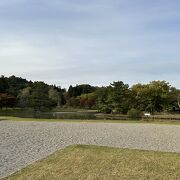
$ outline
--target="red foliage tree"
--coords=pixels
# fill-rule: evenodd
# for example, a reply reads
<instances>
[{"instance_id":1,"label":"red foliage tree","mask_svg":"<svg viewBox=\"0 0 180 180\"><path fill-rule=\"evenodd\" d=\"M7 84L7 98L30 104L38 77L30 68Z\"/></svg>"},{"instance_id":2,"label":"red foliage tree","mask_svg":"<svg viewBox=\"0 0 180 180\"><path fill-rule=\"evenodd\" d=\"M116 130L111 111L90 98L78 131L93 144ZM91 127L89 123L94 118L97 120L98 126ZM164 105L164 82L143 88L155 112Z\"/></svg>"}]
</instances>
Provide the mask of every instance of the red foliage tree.
<instances>
[{"instance_id":1,"label":"red foliage tree","mask_svg":"<svg viewBox=\"0 0 180 180\"><path fill-rule=\"evenodd\" d=\"M0 107L2 110L3 107L7 107L5 108L9 107L13 107L16 103L16 98L13 96L6 93L0 93Z\"/></svg>"}]
</instances>

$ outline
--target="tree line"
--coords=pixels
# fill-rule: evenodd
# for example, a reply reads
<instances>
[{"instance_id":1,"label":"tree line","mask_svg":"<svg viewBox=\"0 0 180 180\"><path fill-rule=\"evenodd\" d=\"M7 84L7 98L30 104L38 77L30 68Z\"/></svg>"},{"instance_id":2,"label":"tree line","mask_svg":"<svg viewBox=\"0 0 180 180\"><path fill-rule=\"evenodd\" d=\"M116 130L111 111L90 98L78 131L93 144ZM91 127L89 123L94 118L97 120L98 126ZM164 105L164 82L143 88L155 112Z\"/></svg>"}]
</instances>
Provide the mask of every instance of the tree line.
<instances>
[{"instance_id":1,"label":"tree line","mask_svg":"<svg viewBox=\"0 0 180 180\"><path fill-rule=\"evenodd\" d=\"M171 112L179 112L180 107L180 90L176 88L171 86L168 82L164 81L153 81L147 84L136 84L130 87L129 85L124 83L121 81L112 82L109 86L98 87L92 86L88 84L77 85L73 87L71 84L67 90L55 85L49 85L43 82L39 81L34 82L18 77L12 76L8 77L2 76L0 78L0 108L16 107L21 108L32 108L38 110L51 109L58 106L59 107L67 108L70 107L77 108L96 109L104 113L117 113L126 114L129 110L134 109L138 110L142 112L149 112L151 113L168 111Z\"/></svg>"}]
</instances>

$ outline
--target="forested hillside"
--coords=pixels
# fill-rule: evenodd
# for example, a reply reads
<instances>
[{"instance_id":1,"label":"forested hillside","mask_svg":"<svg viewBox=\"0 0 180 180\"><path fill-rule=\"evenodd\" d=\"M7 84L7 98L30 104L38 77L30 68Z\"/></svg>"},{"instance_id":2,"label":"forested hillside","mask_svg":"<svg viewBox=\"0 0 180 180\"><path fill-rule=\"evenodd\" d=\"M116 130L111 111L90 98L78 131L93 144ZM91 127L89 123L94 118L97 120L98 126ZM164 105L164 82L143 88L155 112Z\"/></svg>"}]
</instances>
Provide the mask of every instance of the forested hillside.
<instances>
[{"instance_id":1,"label":"forested hillside","mask_svg":"<svg viewBox=\"0 0 180 180\"><path fill-rule=\"evenodd\" d=\"M141 111L147 111L152 113L157 112L169 111L170 112L179 112L179 104L180 90L176 88L171 86L168 82L164 81L153 81L148 84L136 84L131 87L127 84L125 84L121 81L113 82L109 86L103 87L95 87L88 84L77 85L74 87L70 85L68 90L62 88L54 85L49 85L43 82L34 82L18 77L13 76L9 77L0 76L0 108L16 107L21 108L32 108L36 110L51 109L58 106L59 107L66 108L68 107L88 109L96 109L101 112L108 113L117 113L126 114L129 110L134 109Z\"/></svg>"}]
</instances>

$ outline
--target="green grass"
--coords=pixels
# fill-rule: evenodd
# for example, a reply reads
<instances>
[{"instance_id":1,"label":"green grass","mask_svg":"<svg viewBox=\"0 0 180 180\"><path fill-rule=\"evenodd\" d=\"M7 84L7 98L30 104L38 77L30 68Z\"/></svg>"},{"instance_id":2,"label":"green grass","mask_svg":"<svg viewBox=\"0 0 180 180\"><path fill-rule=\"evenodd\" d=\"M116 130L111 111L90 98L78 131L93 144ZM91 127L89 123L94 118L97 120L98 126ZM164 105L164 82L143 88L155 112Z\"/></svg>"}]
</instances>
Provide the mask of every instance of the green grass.
<instances>
[{"instance_id":1,"label":"green grass","mask_svg":"<svg viewBox=\"0 0 180 180\"><path fill-rule=\"evenodd\" d=\"M23 118L7 116L0 116L0 121L4 120L19 121L27 121L44 122L72 122L76 123L74 122L88 122L105 123L138 123L161 124L179 125L180 125L180 121L172 120L90 120L92 119L88 120L68 119L45 119L29 118Z\"/></svg>"},{"instance_id":2,"label":"green grass","mask_svg":"<svg viewBox=\"0 0 180 180\"><path fill-rule=\"evenodd\" d=\"M170 180L180 179L180 154L174 153L169 153L149 151L124 149L94 146L78 145L73 145L75 146L70 146L51 155L46 158L35 163L4 179L9 180L51 180L68 179L76 180L74 179L83 180L87 179L91 180L95 179L116 180L120 179L127 180L125 179L140 180L149 179L153 180L157 179Z\"/></svg>"}]
</instances>

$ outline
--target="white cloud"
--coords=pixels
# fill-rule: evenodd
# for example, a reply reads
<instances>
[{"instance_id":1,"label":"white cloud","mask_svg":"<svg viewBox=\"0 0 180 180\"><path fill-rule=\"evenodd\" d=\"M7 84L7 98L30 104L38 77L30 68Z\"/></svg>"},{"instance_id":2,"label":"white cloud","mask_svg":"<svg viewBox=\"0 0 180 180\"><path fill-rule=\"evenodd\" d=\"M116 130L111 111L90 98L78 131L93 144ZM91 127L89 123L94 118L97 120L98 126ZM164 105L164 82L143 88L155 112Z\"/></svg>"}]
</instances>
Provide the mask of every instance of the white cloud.
<instances>
[{"instance_id":1,"label":"white cloud","mask_svg":"<svg viewBox=\"0 0 180 180\"><path fill-rule=\"evenodd\" d=\"M155 79L167 78L168 81L173 82L176 86L180 87L178 79L179 75L179 61L180 54L179 50L180 42L179 33L180 28L179 23L180 15L179 11L180 5L179 1L172 1L156 0L146 2L142 0L133 1L117 0L109 1L111 0L86 1L80 0L60 1L56 0L50 1L34 0L30 1L20 0L8 1L2 0L0 4L0 43L0 70L1 74L10 75L14 74L34 80L43 80L50 83L55 83L66 87L70 84L83 83L87 82L97 85L107 84L114 80L123 80L128 83L143 82Z\"/></svg>"}]
</instances>

